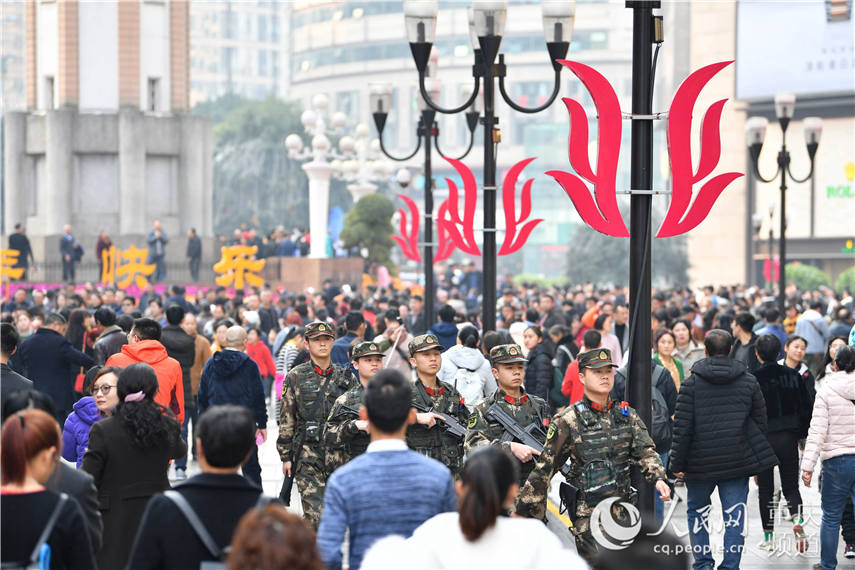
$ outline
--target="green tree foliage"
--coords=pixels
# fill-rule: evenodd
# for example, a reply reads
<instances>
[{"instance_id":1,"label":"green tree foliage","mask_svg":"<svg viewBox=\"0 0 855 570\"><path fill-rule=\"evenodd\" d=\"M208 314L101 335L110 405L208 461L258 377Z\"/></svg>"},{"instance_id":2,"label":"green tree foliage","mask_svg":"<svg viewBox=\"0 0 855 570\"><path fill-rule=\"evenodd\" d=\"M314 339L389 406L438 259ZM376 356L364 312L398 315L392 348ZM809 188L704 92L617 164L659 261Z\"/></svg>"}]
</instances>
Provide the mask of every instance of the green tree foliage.
<instances>
[{"instance_id":1,"label":"green tree foliage","mask_svg":"<svg viewBox=\"0 0 855 570\"><path fill-rule=\"evenodd\" d=\"M391 251L395 243L391 238L395 231L391 222L395 209L393 202L383 194L375 193L362 197L348 213L345 218L344 228L340 236L346 249L355 248L367 251L366 261L370 264L375 263L386 266L390 273L396 272L391 260Z\"/></svg>"},{"instance_id":2,"label":"green tree foliage","mask_svg":"<svg viewBox=\"0 0 855 570\"><path fill-rule=\"evenodd\" d=\"M298 104L272 98L262 101L247 101L235 95L226 95L216 100L197 105L193 111L210 117L214 124L215 147L214 152L214 177L213 202L214 228L216 232L228 234L242 223L257 226L263 231L269 231L280 224L289 229L296 227L307 228L309 215L308 181L298 162L289 158L283 141L289 133L303 133L300 117L302 110ZM332 180L329 206L339 206L346 211L352 206L352 199L343 182Z\"/></svg>"},{"instance_id":3,"label":"green tree foliage","mask_svg":"<svg viewBox=\"0 0 855 570\"><path fill-rule=\"evenodd\" d=\"M835 284L835 288L837 292L847 291L851 293L855 293L855 266L854 266L842 272L838 277Z\"/></svg>"},{"instance_id":4,"label":"green tree foliage","mask_svg":"<svg viewBox=\"0 0 855 570\"><path fill-rule=\"evenodd\" d=\"M816 267L796 262L786 264L785 269L785 279L787 283L793 283L801 290L812 290L822 286L830 286L830 277L824 272Z\"/></svg>"},{"instance_id":5,"label":"green tree foliage","mask_svg":"<svg viewBox=\"0 0 855 570\"><path fill-rule=\"evenodd\" d=\"M574 229L569 242L566 272L571 284L582 284L589 282L599 285L612 284L627 285L629 281L629 239L611 237L600 233L581 222ZM688 284L688 275L689 261L685 236L679 236L674 238L652 239L652 281L655 286L683 286ZM623 219L628 220L629 216L625 215Z\"/></svg>"}]
</instances>

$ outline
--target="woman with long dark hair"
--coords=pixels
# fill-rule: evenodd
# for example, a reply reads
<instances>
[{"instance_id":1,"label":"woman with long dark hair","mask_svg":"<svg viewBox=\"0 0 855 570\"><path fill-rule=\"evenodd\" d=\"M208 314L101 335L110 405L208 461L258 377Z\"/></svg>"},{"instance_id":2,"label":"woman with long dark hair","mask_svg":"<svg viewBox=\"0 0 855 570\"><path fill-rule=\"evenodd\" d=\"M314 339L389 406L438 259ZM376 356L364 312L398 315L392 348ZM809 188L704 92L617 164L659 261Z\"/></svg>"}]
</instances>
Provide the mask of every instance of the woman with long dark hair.
<instances>
[{"instance_id":1,"label":"woman with long dark hair","mask_svg":"<svg viewBox=\"0 0 855 570\"><path fill-rule=\"evenodd\" d=\"M88 449L84 456L82 468L93 475L99 494L99 500L104 524L103 547L97 556L98 568L125 568L140 521L150 497L169 488L167 473L170 460L186 455L186 444L180 439L180 425L171 411L153 400L158 388L157 377L153 368L146 363L136 363L125 367L119 375L117 385L118 402L112 416L92 425Z\"/></svg>"},{"instance_id":2,"label":"woman with long dark hair","mask_svg":"<svg viewBox=\"0 0 855 570\"><path fill-rule=\"evenodd\" d=\"M2 563L17 562L28 568L34 563L40 568L39 557L46 548L52 569L74 569L89 570L95 567L90 544L85 531L86 523L79 505L68 497L46 489L44 485L57 466L62 447L59 426L54 418L42 410L26 409L10 415L2 425L2 486L0 490L0 505L2 536ZM36 550L40 538L56 514L55 518L44 545ZM34 551L38 554L34 562L31 557Z\"/></svg>"},{"instance_id":3,"label":"woman with long dark hair","mask_svg":"<svg viewBox=\"0 0 855 570\"><path fill-rule=\"evenodd\" d=\"M816 383L817 389L820 387L825 377L832 374L836 371L834 364L835 357L840 348L847 346L847 338L840 336L832 337L828 343L826 351L822 361L820 369L816 376Z\"/></svg>"},{"instance_id":4,"label":"woman with long dark hair","mask_svg":"<svg viewBox=\"0 0 855 570\"><path fill-rule=\"evenodd\" d=\"M549 403L549 391L551 387L553 374L552 360L553 356L545 344L542 330L536 324L526 328L523 335L524 346L528 350L525 383L526 392L541 398Z\"/></svg>"},{"instance_id":5,"label":"woman with long dark hair","mask_svg":"<svg viewBox=\"0 0 855 570\"><path fill-rule=\"evenodd\" d=\"M86 345L87 328L86 323L90 316L89 312L86 309L78 308L71 311L67 320L68 324L66 329L65 336L71 343L74 348L91 356L94 354L92 349ZM84 369L78 365L72 365L69 371L70 377L73 382L75 394L75 399L80 399L83 395Z\"/></svg>"},{"instance_id":6,"label":"woman with long dark hair","mask_svg":"<svg viewBox=\"0 0 855 570\"><path fill-rule=\"evenodd\" d=\"M570 570L587 568L586 564L573 552L563 548L557 537L542 523L533 519L511 518L506 515L512 507L518 491L519 469L518 463L510 454L498 447L490 446L476 450L467 460L456 486L458 497L458 512L440 514L430 519L417 528L409 540L407 551L420 558L414 567L433 568L561 568ZM508 548L512 544L525 545L525 548Z\"/></svg>"}]
</instances>

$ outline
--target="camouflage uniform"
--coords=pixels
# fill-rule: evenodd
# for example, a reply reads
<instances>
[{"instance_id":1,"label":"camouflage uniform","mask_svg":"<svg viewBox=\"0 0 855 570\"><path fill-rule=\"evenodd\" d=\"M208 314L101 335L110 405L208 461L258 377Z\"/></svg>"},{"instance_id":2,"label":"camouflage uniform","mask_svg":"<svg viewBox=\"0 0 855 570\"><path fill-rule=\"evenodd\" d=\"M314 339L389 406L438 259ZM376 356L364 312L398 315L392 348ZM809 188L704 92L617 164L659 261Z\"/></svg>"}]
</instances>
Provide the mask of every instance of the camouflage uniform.
<instances>
[{"instance_id":1,"label":"camouflage uniform","mask_svg":"<svg viewBox=\"0 0 855 570\"><path fill-rule=\"evenodd\" d=\"M406 441L409 447L422 454L437 460L447 466L456 479L463 465L463 440L450 435L443 427L440 419L430 429L421 424L410 425L407 429ZM465 427L469 414L461 395L450 385L437 380L438 389L434 390L427 388L419 377L413 387L412 402L429 407L453 417ZM414 338L409 345L409 351L411 356L417 352L441 348L435 335L427 334Z\"/></svg>"},{"instance_id":2,"label":"camouflage uniform","mask_svg":"<svg viewBox=\"0 0 855 570\"><path fill-rule=\"evenodd\" d=\"M485 401L478 405L469 417L467 425L468 429L464 444L465 453L468 457L475 448L485 445L496 445L504 448L510 453L510 443L516 440L501 441L506 429L498 422L489 420L485 416L486 412L493 404L497 404L505 410L523 429L535 422L546 434L550 421L548 406L544 400L536 396L527 395L521 387L522 396L518 399L508 395L500 389ZM520 462L520 485L524 484L535 463L534 459L524 463ZM538 436L536 432L532 434L543 442L545 436Z\"/></svg>"},{"instance_id":3,"label":"camouflage uniform","mask_svg":"<svg viewBox=\"0 0 855 570\"><path fill-rule=\"evenodd\" d=\"M357 428L358 412L363 403L364 388L362 382L358 382L355 386L336 400L324 429L324 439L327 449L325 459L327 473L331 473L339 467L359 455L365 452L370 441L369 434ZM352 347L352 361L367 356L384 356L377 342L363 341Z\"/></svg>"},{"instance_id":4,"label":"camouflage uniform","mask_svg":"<svg viewBox=\"0 0 855 570\"><path fill-rule=\"evenodd\" d=\"M322 428L337 398L351 388L356 381L351 372L337 365L332 365L324 371L311 360L293 368L286 376L280 408L280 426L277 448L282 462L292 461L292 471L300 494L305 518L316 530L320 520L324 488L327 475L325 467L325 448L322 438ZM310 323L306 328L306 338L315 338L319 336L332 336L332 327L326 323ZM306 437L298 464L293 464L295 449L305 433ZM313 416L312 411L318 398L323 398ZM321 395L321 387L326 384L325 392Z\"/></svg>"},{"instance_id":5,"label":"camouflage uniform","mask_svg":"<svg viewBox=\"0 0 855 570\"><path fill-rule=\"evenodd\" d=\"M566 480L580 490L572 531L576 538L578 552L590 561L597 552L597 544L590 531L589 518L596 504L608 497L619 496L628 501L634 501L630 478L630 467L635 463L650 482L665 478L665 471L645 426L638 414L625 402L610 401L605 409L586 397L580 402L571 406L554 418L548 432L546 444L517 500L516 512L522 516L543 519L545 515L548 489L553 475L570 458L572 468ZM596 349L579 356L580 366L584 367L587 361L612 361L608 349ZM624 518L624 511L616 502L611 513L618 520Z\"/></svg>"}]
</instances>

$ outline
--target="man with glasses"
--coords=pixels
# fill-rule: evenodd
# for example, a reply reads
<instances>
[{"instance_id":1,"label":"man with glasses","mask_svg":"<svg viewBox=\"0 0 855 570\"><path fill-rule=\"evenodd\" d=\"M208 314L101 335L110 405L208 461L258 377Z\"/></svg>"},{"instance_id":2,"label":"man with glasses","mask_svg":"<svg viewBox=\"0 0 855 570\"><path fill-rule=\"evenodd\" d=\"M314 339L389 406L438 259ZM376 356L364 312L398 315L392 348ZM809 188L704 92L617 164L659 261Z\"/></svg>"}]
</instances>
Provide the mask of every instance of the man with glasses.
<instances>
[{"instance_id":1,"label":"man with glasses","mask_svg":"<svg viewBox=\"0 0 855 570\"><path fill-rule=\"evenodd\" d=\"M125 295L121 302L120 307L119 314L129 314L137 310L136 300L133 296L129 295Z\"/></svg>"}]
</instances>

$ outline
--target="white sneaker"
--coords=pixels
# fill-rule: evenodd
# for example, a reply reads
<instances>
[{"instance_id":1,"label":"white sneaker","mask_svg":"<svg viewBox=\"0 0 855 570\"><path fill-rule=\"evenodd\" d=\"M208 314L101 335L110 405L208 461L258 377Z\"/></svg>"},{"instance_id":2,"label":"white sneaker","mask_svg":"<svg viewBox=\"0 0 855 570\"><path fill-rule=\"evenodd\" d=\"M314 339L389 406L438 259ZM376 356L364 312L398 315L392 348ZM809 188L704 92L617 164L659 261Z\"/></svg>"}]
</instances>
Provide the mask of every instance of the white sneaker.
<instances>
[{"instance_id":1,"label":"white sneaker","mask_svg":"<svg viewBox=\"0 0 855 570\"><path fill-rule=\"evenodd\" d=\"M775 549L774 543L771 539L767 541L763 541L758 543L757 547L759 550L768 552L771 554Z\"/></svg>"}]
</instances>

